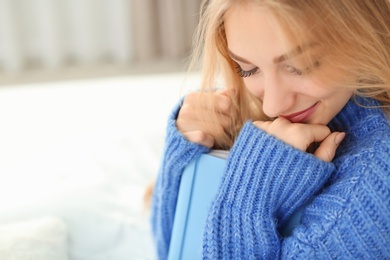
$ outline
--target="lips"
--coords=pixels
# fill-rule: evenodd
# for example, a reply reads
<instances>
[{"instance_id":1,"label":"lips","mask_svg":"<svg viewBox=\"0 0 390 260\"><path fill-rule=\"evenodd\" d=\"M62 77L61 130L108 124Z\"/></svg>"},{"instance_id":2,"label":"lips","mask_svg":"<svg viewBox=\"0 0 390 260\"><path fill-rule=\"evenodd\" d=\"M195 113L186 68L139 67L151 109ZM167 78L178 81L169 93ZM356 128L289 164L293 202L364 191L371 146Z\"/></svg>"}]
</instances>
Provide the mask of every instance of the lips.
<instances>
[{"instance_id":1,"label":"lips","mask_svg":"<svg viewBox=\"0 0 390 260\"><path fill-rule=\"evenodd\" d=\"M318 102L312 106L304 110L294 113L287 115L280 115L280 116L289 120L290 122L295 123L300 123L306 121L314 112L318 103Z\"/></svg>"}]
</instances>

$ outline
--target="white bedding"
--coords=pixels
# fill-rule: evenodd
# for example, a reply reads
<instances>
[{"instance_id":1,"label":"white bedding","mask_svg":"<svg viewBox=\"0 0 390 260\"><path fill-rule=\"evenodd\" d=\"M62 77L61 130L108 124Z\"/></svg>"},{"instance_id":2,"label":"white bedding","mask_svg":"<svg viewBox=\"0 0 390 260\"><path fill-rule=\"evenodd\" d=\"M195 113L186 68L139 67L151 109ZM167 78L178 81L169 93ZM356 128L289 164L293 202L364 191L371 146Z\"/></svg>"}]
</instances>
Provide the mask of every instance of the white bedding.
<instances>
[{"instance_id":1,"label":"white bedding","mask_svg":"<svg viewBox=\"0 0 390 260\"><path fill-rule=\"evenodd\" d=\"M163 146L166 120L171 108L186 91L197 87L199 83L198 74L191 75L184 84L185 75L181 73L145 75L97 79L10 86L0 86L0 230L11 222L21 223L50 216L63 220L67 229L67 254L70 260L101 260L155 259L150 232L148 211L144 207L142 199L145 188L155 177L159 163Z\"/></svg>"}]
</instances>

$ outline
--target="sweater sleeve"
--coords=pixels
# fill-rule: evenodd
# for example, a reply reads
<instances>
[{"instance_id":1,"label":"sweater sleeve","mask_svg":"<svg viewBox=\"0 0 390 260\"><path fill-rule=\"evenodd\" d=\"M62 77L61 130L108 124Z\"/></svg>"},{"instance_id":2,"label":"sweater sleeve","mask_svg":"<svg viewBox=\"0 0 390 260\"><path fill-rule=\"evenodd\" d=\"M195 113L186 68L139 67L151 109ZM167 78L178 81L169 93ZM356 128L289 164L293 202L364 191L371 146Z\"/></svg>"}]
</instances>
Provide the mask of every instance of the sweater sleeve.
<instances>
[{"instance_id":1,"label":"sweater sleeve","mask_svg":"<svg viewBox=\"0 0 390 260\"><path fill-rule=\"evenodd\" d=\"M247 122L240 133L227 160L227 167L218 192L209 213L204 235L203 254L204 259L276 259L280 257L282 240L277 231L280 226L284 224L294 211L305 204L316 193L321 189L334 170L334 165L318 159L310 154L302 152L255 127L251 122Z\"/></svg>"},{"instance_id":2,"label":"sweater sleeve","mask_svg":"<svg viewBox=\"0 0 390 260\"><path fill-rule=\"evenodd\" d=\"M331 177L328 186L322 190L306 208L301 220L301 224L294 230L293 235L283 239L281 257L283 259L390 259L390 148L390 136L389 127L385 126L377 131L373 129L368 130L369 135L359 139L358 149L353 149L351 145L347 142L344 148L350 151L346 154L335 159L334 163L337 167L336 172ZM376 123L371 121L366 125L370 127Z\"/></svg>"},{"instance_id":3,"label":"sweater sleeve","mask_svg":"<svg viewBox=\"0 0 390 260\"><path fill-rule=\"evenodd\" d=\"M184 169L190 162L204 153L208 152L209 148L187 141L176 127L176 119L181 105L181 101L174 109L169 117L166 132L166 137L164 151L153 193L152 202L152 206L151 223L153 236L156 244L157 254L159 259L167 259L176 205L181 176Z\"/></svg>"}]
</instances>

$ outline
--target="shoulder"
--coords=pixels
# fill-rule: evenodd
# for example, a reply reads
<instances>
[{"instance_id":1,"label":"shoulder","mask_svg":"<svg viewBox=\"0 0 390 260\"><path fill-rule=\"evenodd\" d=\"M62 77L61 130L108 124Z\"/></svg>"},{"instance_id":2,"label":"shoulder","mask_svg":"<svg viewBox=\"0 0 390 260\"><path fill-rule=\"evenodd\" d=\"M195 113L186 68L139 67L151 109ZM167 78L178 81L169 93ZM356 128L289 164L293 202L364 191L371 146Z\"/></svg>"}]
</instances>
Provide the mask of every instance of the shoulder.
<instances>
[{"instance_id":1,"label":"shoulder","mask_svg":"<svg viewBox=\"0 0 390 260\"><path fill-rule=\"evenodd\" d=\"M344 258L375 259L390 254L388 246L390 242L389 217L390 172L389 147L388 142L377 140L371 146L387 150L387 154L368 148L361 152L349 156L350 162L346 161L337 167L334 175L326 187L313 200L307 207L302 217L302 225L294 231L295 237L312 248L316 254L322 250L316 250L323 247L328 251L335 254L332 258Z\"/></svg>"},{"instance_id":2,"label":"shoulder","mask_svg":"<svg viewBox=\"0 0 390 260\"><path fill-rule=\"evenodd\" d=\"M370 242L358 237L366 236L367 239L372 239L371 235L382 237L383 241L390 242L390 235L383 230L387 225L388 218L390 186L390 136L389 125L383 124L383 127L376 127L371 133L364 136L361 140L357 140L352 144L347 145L346 152L335 160L335 171L323 193L319 195L317 202L321 203L325 201L327 205L333 204L332 210L327 213L334 216L328 218L334 220L332 227L339 232L350 232L355 237L361 239L361 241Z\"/></svg>"},{"instance_id":3,"label":"shoulder","mask_svg":"<svg viewBox=\"0 0 390 260\"><path fill-rule=\"evenodd\" d=\"M339 172L346 172L351 171L359 173L374 170L379 167L385 167L382 171L390 172L389 166L390 162L390 124L389 119L382 113L370 113L348 130L346 137L338 150L334 163L338 169Z\"/></svg>"}]
</instances>

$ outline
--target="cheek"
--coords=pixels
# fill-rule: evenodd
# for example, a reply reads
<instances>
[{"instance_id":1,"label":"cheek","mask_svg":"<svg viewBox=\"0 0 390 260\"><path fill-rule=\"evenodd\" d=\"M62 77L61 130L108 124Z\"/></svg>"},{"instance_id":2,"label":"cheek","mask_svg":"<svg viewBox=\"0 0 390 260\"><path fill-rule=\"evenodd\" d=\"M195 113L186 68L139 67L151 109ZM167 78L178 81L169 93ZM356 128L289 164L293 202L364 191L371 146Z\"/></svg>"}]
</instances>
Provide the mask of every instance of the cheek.
<instances>
[{"instance_id":1,"label":"cheek","mask_svg":"<svg viewBox=\"0 0 390 260\"><path fill-rule=\"evenodd\" d=\"M327 90L322 88L322 91L318 91L318 86L311 80L295 76L287 75L282 74L275 77L271 77L267 80L259 75L254 75L250 77L244 79L244 83L249 92L253 95L258 98L263 99L265 92L275 92L284 95L288 96L292 94L301 94L307 96L317 96L326 95Z\"/></svg>"},{"instance_id":2,"label":"cheek","mask_svg":"<svg viewBox=\"0 0 390 260\"><path fill-rule=\"evenodd\" d=\"M307 123L326 125L337 115L350 99L353 93L353 90L345 90L347 91L342 91L332 92L326 96L327 97L321 99L321 103L318 110L312 120Z\"/></svg>"},{"instance_id":3,"label":"cheek","mask_svg":"<svg viewBox=\"0 0 390 260\"><path fill-rule=\"evenodd\" d=\"M333 89L322 85L312 80L303 78L291 77L280 77L277 81L270 84L274 91L281 91L280 93L286 96L292 94L318 99L326 99L334 95L336 91ZM263 99L265 88L260 78L256 75L243 79L245 86L250 93L259 99ZM267 90L270 91L270 89Z\"/></svg>"},{"instance_id":4,"label":"cheek","mask_svg":"<svg viewBox=\"0 0 390 260\"><path fill-rule=\"evenodd\" d=\"M309 97L321 99L324 99L328 97L333 95L334 92L335 91L327 87L323 86L322 86L316 82L311 80L305 80L300 83L297 85L296 92L306 96Z\"/></svg>"},{"instance_id":5,"label":"cheek","mask_svg":"<svg viewBox=\"0 0 390 260\"><path fill-rule=\"evenodd\" d=\"M244 82L245 86L250 93L257 98L262 99L264 93L263 89L261 85L258 81L254 80L253 79L249 77L250 78L244 78Z\"/></svg>"}]
</instances>

